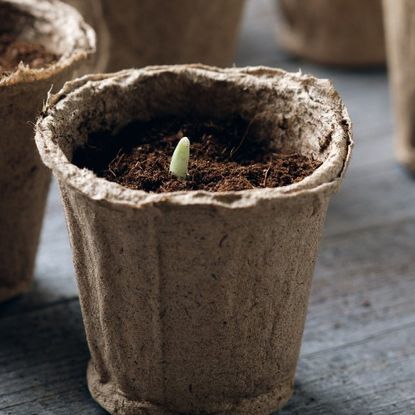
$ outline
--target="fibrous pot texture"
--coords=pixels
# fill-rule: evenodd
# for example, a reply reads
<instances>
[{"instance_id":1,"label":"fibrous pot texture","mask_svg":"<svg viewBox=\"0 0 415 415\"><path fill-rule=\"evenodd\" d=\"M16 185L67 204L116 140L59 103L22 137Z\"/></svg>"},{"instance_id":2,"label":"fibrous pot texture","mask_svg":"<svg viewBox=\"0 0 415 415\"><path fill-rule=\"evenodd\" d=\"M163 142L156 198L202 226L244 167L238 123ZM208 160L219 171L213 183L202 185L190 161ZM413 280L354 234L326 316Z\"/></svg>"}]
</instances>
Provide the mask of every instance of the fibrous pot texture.
<instances>
[{"instance_id":1,"label":"fibrous pot texture","mask_svg":"<svg viewBox=\"0 0 415 415\"><path fill-rule=\"evenodd\" d=\"M382 11L382 0L277 0L281 17L278 27L278 38L283 47L298 56L323 64L343 66L356 66L381 65L385 63L385 52Z\"/></svg>"},{"instance_id":2,"label":"fibrous pot texture","mask_svg":"<svg viewBox=\"0 0 415 415\"><path fill-rule=\"evenodd\" d=\"M116 414L268 414L282 406L291 395L306 313L310 285L321 231L330 195L338 189L351 152L350 121L342 102L329 81L264 67L221 69L197 65L151 67L108 75L89 76L67 84L61 92L53 97L37 125L36 141L43 160L58 178L65 208L79 286L82 309L91 356L88 368L88 384L93 397L110 412ZM322 165L303 181L284 187L225 192L188 191L158 194L129 189L97 177L90 170L78 168L71 162L75 149L87 142L90 133L104 129L115 132L132 121L143 121L187 114L220 120L236 114L256 121L253 127L257 136L271 140L276 149L302 152L322 161Z\"/></svg>"},{"instance_id":3,"label":"fibrous pot texture","mask_svg":"<svg viewBox=\"0 0 415 415\"><path fill-rule=\"evenodd\" d=\"M33 124L52 87L57 90L76 73L84 71L95 46L94 32L83 21L80 15L72 8L58 1L50 0L1 0L0 5L0 18L2 23L1 34L9 34L28 41L38 43L59 56L56 62L44 69L33 69L20 65L14 72L0 75L0 148L0 192L1 196L0 213L0 301L6 300L27 290L30 285L50 178L50 173L42 164L34 142Z\"/></svg>"},{"instance_id":4,"label":"fibrous pot texture","mask_svg":"<svg viewBox=\"0 0 415 415\"><path fill-rule=\"evenodd\" d=\"M409 169L415 173L415 73L414 69L415 65L415 45L413 40L415 35L415 3L410 0L398 0L394 1L384 0L384 10L388 55L389 69L394 100L394 106L396 122L396 153L399 161Z\"/></svg>"},{"instance_id":5,"label":"fibrous pot texture","mask_svg":"<svg viewBox=\"0 0 415 415\"><path fill-rule=\"evenodd\" d=\"M234 63L234 53L239 27L240 20L245 0L182 0L168 1L140 0L101 0L104 18L110 34L109 47L109 59L107 70L113 71L133 67L142 67L148 65L192 63L201 63L220 66L228 66Z\"/></svg>"}]
</instances>

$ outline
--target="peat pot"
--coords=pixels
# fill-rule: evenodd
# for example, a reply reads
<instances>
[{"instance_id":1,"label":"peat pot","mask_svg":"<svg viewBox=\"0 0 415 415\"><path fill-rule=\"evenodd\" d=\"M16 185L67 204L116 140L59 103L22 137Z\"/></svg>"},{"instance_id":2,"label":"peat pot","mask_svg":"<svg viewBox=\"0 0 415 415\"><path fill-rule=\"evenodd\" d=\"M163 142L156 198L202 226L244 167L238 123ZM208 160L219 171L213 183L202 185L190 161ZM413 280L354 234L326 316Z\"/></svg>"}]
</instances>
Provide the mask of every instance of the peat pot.
<instances>
[{"instance_id":1,"label":"peat pot","mask_svg":"<svg viewBox=\"0 0 415 415\"><path fill-rule=\"evenodd\" d=\"M322 226L330 197L339 187L351 153L351 134L349 117L341 100L329 81L264 67L220 69L200 65L151 67L105 75L88 76L66 84L63 90L52 98L37 124L36 141L43 161L55 174L62 193L78 281L83 315L91 356L87 371L88 385L93 397L112 414L269 414L283 405L291 395L306 314L309 292ZM237 114L247 119L257 119L257 135L274 140L277 148L300 151L322 161L322 165L304 180L289 186L228 192L187 191L165 193L150 193L126 188L97 176L88 169L80 169L71 162L75 149L85 145L90 133L103 129L115 131L134 120L146 121L167 116L180 116L188 112L218 120Z\"/></svg>"},{"instance_id":2,"label":"peat pot","mask_svg":"<svg viewBox=\"0 0 415 415\"><path fill-rule=\"evenodd\" d=\"M88 24L91 25L96 33L97 42L96 53L94 57L94 63L92 69L96 72L104 72L107 66L109 58L108 54L109 52L109 35L106 23L103 15L102 6L102 0L64 0L64 1L77 9Z\"/></svg>"},{"instance_id":3,"label":"peat pot","mask_svg":"<svg viewBox=\"0 0 415 415\"><path fill-rule=\"evenodd\" d=\"M111 71L133 67L142 67L148 65L194 63L200 63L221 66L228 66L233 64L235 47L238 33L240 20L245 0L179 0L162 2L151 0L101 0L105 21L110 34L109 47L109 59L107 70Z\"/></svg>"},{"instance_id":4,"label":"peat pot","mask_svg":"<svg viewBox=\"0 0 415 415\"><path fill-rule=\"evenodd\" d=\"M394 99L394 105L396 124L396 136L395 141L398 160L410 170L415 173L415 73L414 69L415 61L415 45L413 40L415 35L415 3L410 0L384 0L384 10L388 55L389 69Z\"/></svg>"},{"instance_id":5,"label":"peat pot","mask_svg":"<svg viewBox=\"0 0 415 415\"><path fill-rule=\"evenodd\" d=\"M355 67L383 65L385 61L385 52L382 13L382 0L277 0L281 17L278 28L278 37L281 44L284 48L294 54L318 63L330 65Z\"/></svg>"},{"instance_id":6,"label":"peat pot","mask_svg":"<svg viewBox=\"0 0 415 415\"><path fill-rule=\"evenodd\" d=\"M77 73L84 72L87 68L89 59L95 48L95 35L91 28L85 24L81 17L72 7L55 0L0 0L0 16L2 23L2 34L6 33L24 40L40 44L59 56L56 62L41 69L34 69L21 65L14 71L0 75L0 155L0 302L25 292L30 286L50 179L50 172L42 164L34 142L33 124L43 105L52 86L57 90Z\"/></svg>"}]
</instances>

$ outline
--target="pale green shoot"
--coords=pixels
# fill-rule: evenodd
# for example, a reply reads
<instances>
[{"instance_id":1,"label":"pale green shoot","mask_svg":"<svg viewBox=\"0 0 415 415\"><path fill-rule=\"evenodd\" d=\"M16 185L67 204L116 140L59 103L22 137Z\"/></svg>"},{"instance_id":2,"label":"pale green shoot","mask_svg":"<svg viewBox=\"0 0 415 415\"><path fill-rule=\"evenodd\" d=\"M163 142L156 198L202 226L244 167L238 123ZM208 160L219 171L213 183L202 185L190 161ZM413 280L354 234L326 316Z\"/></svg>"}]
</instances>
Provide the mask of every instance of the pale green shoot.
<instances>
[{"instance_id":1,"label":"pale green shoot","mask_svg":"<svg viewBox=\"0 0 415 415\"><path fill-rule=\"evenodd\" d=\"M186 179L188 172L188 168L190 153L190 142L187 137L183 137L179 142L176 147L173 153L171 161L169 170L172 175L182 180Z\"/></svg>"}]
</instances>

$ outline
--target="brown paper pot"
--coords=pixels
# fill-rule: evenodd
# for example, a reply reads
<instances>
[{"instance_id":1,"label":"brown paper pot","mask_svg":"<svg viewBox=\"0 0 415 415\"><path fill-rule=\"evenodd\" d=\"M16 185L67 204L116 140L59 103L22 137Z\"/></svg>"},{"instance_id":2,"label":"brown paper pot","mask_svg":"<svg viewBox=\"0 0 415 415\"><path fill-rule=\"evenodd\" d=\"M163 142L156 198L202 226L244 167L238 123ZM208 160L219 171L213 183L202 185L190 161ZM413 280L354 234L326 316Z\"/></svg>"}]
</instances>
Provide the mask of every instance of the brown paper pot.
<instances>
[{"instance_id":1,"label":"brown paper pot","mask_svg":"<svg viewBox=\"0 0 415 415\"><path fill-rule=\"evenodd\" d=\"M415 33L415 2L412 0L394 0L392 1L384 0L385 24L388 54L389 68L394 98L394 105L396 117L396 149L398 160L411 170L415 172L415 47L414 43Z\"/></svg>"},{"instance_id":2,"label":"brown paper pot","mask_svg":"<svg viewBox=\"0 0 415 415\"><path fill-rule=\"evenodd\" d=\"M281 20L278 27L278 38L283 47L294 54L319 63L331 65L354 66L380 65L385 63L384 41L381 0L277 0L280 7Z\"/></svg>"},{"instance_id":3,"label":"brown paper pot","mask_svg":"<svg viewBox=\"0 0 415 415\"><path fill-rule=\"evenodd\" d=\"M102 0L103 11L110 34L110 57L107 69L111 71L133 67L160 64L200 63L222 66L230 66L234 61L234 52L244 0L179 0L171 1L137 0Z\"/></svg>"},{"instance_id":4,"label":"brown paper pot","mask_svg":"<svg viewBox=\"0 0 415 415\"><path fill-rule=\"evenodd\" d=\"M90 24L94 29L96 33L97 43L97 52L94 57L95 58L93 69L96 72L104 72L107 66L109 57L108 55L109 51L109 34L102 10L101 0L64 0L64 1L77 9L88 24Z\"/></svg>"},{"instance_id":5,"label":"brown paper pot","mask_svg":"<svg viewBox=\"0 0 415 415\"><path fill-rule=\"evenodd\" d=\"M69 83L61 93L54 97L37 125L36 141L42 158L58 179L64 202L78 280L82 308L91 357L88 369L88 384L93 397L113 414L268 414L282 406L290 397L301 342L310 286L322 225L330 197L338 188L351 152L350 121L341 100L328 81L261 67L246 69L220 69L196 65L192 66L163 66L88 77ZM74 149L84 144L89 132L102 128L116 129L134 120L189 113L221 119L235 113L258 120L258 134L270 136L277 146L309 153L325 163L309 177L294 185L280 188L218 193L200 191L153 194L129 189L97 177L89 170L78 168L70 162Z\"/></svg>"},{"instance_id":6,"label":"brown paper pot","mask_svg":"<svg viewBox=\"0 0 415 415\"><path fill-rule=\"evenodd\" d=\"M82 20L78 13L69 6L54 0L1 0L0 5L0 18L3 24L2 31L14 33L23 38L44 44L49 50L62 55L58 62L44 69L33 70L23 66L9 76L0 77L0 146L1 150L0 167L0 301L6 300L26 291L30 285L51 173L42 164L34 143L33 123L41 110L52 85L57 89L75 73L85 69L85 64L94 47L94 33Z\"/></svg>"}]
</instances>

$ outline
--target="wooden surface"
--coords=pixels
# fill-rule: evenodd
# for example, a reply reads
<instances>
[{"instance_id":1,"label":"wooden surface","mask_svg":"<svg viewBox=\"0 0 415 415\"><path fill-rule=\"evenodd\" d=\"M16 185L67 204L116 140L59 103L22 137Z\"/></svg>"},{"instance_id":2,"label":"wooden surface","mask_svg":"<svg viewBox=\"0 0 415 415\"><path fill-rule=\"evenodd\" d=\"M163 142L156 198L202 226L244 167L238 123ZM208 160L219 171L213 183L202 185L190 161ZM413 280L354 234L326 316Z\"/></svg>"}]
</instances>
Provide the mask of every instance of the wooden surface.
<instances>
[{"instance_id":1,"label":"wooden surface","mask_svg":"<svg viewBox=\"0 0 415 415\"><path fill-rule=\"evenodd\" d=\"M237 60L238 65L262 65L278 66L292 71L301 70L332 79L344 97L354 123L356 145L352 163L341 191L334 199L330 207L315 276L294 396L280 414L323 415L415 415L415 180L407 175L396 163L393 156L392 137L393 124L386 75L383 70L354 72L325 69L292 59L282 53L274 41L275 18L272 0L250 0L243 25ZM25 297L0 306L0 415L19 415L106 414L90 397L85 383L85 369L88 357L65 225L55 183L53 184L38 258L35 283L31 292Z\"/></svg>"}]
</instances>

